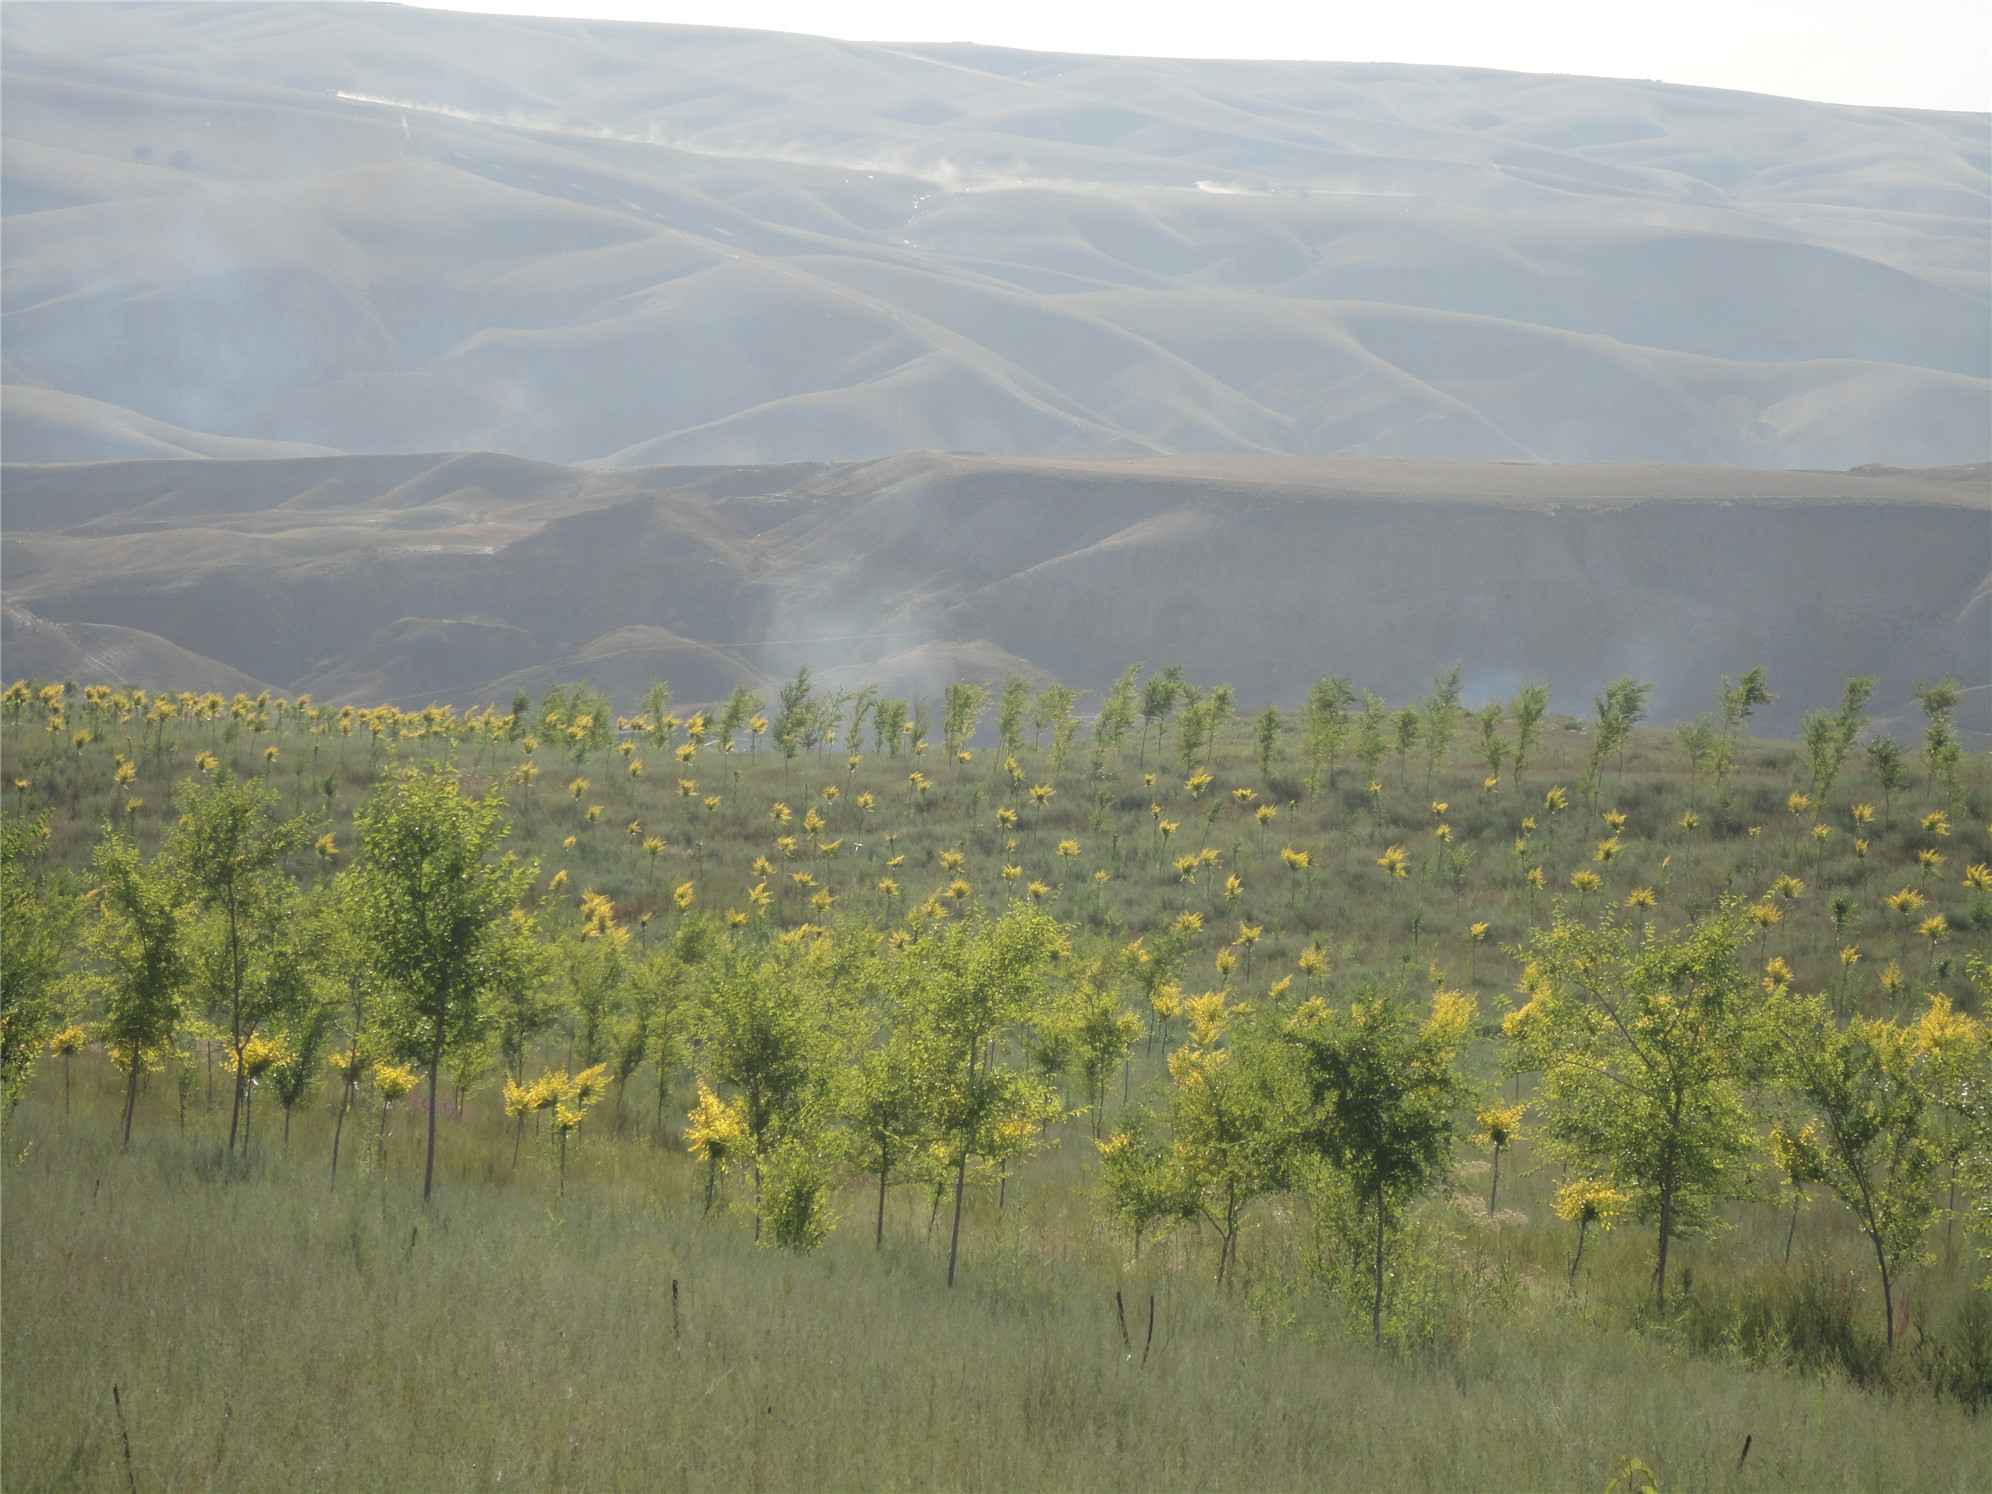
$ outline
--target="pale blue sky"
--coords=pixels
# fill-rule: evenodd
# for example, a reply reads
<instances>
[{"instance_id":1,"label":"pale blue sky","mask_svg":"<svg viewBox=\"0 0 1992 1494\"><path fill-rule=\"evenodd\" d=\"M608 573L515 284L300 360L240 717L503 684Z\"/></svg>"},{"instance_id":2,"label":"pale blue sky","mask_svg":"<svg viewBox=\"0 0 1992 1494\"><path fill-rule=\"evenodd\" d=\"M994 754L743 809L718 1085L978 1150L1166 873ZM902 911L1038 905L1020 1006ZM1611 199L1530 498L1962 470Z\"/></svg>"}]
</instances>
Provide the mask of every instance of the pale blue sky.
<instances>
[{"instance_id":1,"label":"pale blue sky","mask_svg":"<svg viewBox=\"0 0 1992 1494\"><path fill-rule=\"evenodd\" d=\"M1272 58L1455 64L1514 70L1644 78L1840 102L1964 110L1992 108L1992 8L1982 0L1673 0L1645 6L1614 5L1592 0L1403 0L1399 3L1339 6L1315 0L1203 0L1193 5L1021 0L970 6L891 0L676 0L479 0L442 9L746 27L882 41L966 41L1041 50L1181 57Z\"/></svg>"}]
</instances>

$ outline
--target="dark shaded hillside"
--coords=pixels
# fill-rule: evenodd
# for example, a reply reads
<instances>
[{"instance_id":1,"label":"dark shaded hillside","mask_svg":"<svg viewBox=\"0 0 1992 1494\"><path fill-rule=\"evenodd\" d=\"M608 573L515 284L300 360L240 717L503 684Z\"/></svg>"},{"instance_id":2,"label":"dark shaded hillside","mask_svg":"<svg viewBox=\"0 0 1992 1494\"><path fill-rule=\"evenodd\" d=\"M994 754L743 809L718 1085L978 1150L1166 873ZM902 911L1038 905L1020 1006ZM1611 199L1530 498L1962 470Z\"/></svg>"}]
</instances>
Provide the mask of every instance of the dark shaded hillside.
<instances>
[{"instance_id":1,"label":"dark shaded hillside","mask_svg":"<svg viewBox=\"0 0 1992 1494\"><path fill-rule=\"evenodd\" d=\"M1992 494L1985 469L1825 474L1690 468L1224 458L1052 461L913 454L870 463L738 468L575 469L484 455L8 466L4 582L12 619L129 630L153 641L133 659L197 656L249 677L331 698L482 698L585 674L626 695L661 675L690 700L813 665L901 689L933 689L953 675L1040 671L1096 687L1133 659L1182 662L1198 677L1231 680L1247 698L1292 699L1330 670L1401 696L1456 659L1467 665L1470 694L1506 693L1521 677L1550 677L1568 709L1620 672L1655 680L1657 716L1699 710L1719 673L1766 663L1791 714L1834 693L1845 673L1880 673L1884 710L1900 704L1914 679L1950 672L1975 685L1992 678ZM9 674L73 670L47 630L9 632Z\"/></svg>"}]
</instances>

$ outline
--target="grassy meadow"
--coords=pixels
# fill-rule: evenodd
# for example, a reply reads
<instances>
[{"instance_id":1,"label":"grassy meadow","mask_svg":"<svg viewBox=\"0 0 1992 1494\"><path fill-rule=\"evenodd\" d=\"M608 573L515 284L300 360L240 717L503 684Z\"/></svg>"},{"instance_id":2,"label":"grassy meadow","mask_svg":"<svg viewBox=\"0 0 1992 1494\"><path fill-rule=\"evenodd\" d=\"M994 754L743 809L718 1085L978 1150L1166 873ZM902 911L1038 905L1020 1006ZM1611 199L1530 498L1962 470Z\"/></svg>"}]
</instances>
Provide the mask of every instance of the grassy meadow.
<instances>
[{"instance_id":1,"label":"grassy meadow","mask_svg":"<svg viewBox=\"0 0 1992 1494\"><path fill-rule=\"evenodd\" d=\"M1249 1212L1223 1285L1216 1231L1193 1219L1135 1241L1103 1204L1098 1136L1165 1105L1186 1023L1120 988L1141 1029L1091 1115L1076 1077L1057 1075L1062 1114L1015 1166L969 1173L956 1285L945 1282L950 1217L935 1179L894 1180L874 1246L875 1179L850 1168L828 1196L836 1226L813 1252L768 1248L740 1175L706 1209L707 1170L685 1145L701 1060L683 1047L640 1067L560 1145L545 1114L508 1118L495 1054L440 1096L435 1198L422 1202L424 1095L357 1092L330 1175L342 1093L328 1070L288 1115L264 1092L230 1154L230 1077L196 995L173 1051L142 1077L129 1150L119 1148L125 1080L97 1045L41 1060L6 1123L0 1189L0 1477L9 1488L748 1488L1981 1489L1992 1485L1992 1322L1972 1166L1927 1227L1896 1293L1896 1343L1886 1345L1870 1240L1820 1186L1795 1196L1761 1155L1706 1232L1679 1239L1665 1308L1653 1305L1653 1230L1631 1216L1579 1235L1553 1206L1567 1171L1525 1113L1489 1208L1490 1158L1465 1110L1443 1179L1395 1224L1381 1348L1335 1199L1287 1187ZM1130 734L1096 779L1084 736L1059 766L1028 735L1016 757L977 739L966 763L931 749L779 751L745 735L734 752L638 729L579 753L552 735L417 713L341 735L338 713L256 708L164 723L74 693L53 732L36 706L11 709L0 737L9 820L47 817L46 865L80 873L106 824L152 855L168 838L179 779L257 775L309 829L290 870L316 884L358 857L354 811L393 768L445 759L508 798L511 846L534 865L527 905L551 934L571 927L584 890L607 897L637 959L703 939L761 941L799 925L899 927L1030 901L1066 925L1077 955L1109 954L1201 913L1178 983L1274 1009L1309 990L1461 991L1478 1004L1459 1062L1479 1097L1533 1102L1536 1079L1502 1069L1503 1015L1519 1004L1520 945L1558 914L1679 928L1732 895L1762 909L1747 955L1769 984L1826 995L1839 1014L1914 1021L1935 992L1982 1020L1992 901L1971 871L1992 857L1992 790L1981 753L1932 782L1910 742L1907 786L1885 792L1857 749L1821 802L1796 744L1742 737L1720 790L1667 728L1635 728L1586 795L1590 724L1552 715L1522 775L1479 761L1470 725L1440 758L1391 748L1373 780L1347 757L1310 787L1295 726L1263 758L1247 721L1183 762L1175 732ZM571 1011L534 1037L528 1070L577 1062Z\"/></svg>"}]
</instances>

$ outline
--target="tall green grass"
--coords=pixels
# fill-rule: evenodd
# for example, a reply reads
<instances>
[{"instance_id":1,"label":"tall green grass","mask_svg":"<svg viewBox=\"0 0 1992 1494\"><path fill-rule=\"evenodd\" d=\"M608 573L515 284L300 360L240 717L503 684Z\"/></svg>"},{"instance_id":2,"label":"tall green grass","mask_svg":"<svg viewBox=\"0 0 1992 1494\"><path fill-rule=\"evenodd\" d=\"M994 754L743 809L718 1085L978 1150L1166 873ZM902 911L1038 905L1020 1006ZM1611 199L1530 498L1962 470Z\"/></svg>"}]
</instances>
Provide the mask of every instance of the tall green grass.
<instances>
[{"instance_id":1,"label":"tall green grass","mask_svg":"<svg viewBox=\"0 0 1992 1494\"><path fill-rule=\"evenodd\" d=\"M549 1148L531 1143L515 1176L508 1127L485 1097L446 1119L438 1204L420 1208L417 1113L390 1118L384 1171L373 1168L369 1114L336 1191L327 1186L330 1110L322 1098L295 1120L286 1156L274 1116L260 1119L255 1157L229 1167L219 1156L226 1111L194 1095L183 1134L171 1089L155 1079L131 1154L116 1153L117 1076L101 1061L78 1071L73 1115L63 1119L60 1073L47 1067L9 1128L0 1259L0 1475L9 1489L125 1488L116 1386L138 1488L1129 1488L1602 1489L1623 1458L1639 1457L1669 1490L1980 1489L1992 1482L1988 1425L1900 1369L1861 1386L1829 1355L1772 1355L1746 1338L1783 1235L1769 1210L1741 1211L1721 1248L1690 1253L1691 1283L1667 1323L1641 1323L1649 1243L1623 1230L1599 1244L1574 1295L1563 1286L1569 1239L1542 1208L1549 1182L1512 1158L1514 1207L1489 1224L1479 1199L1428 1208L1392 1295L1396 1345L1378 1353L1311 1257L1319 1246L1297 1204L1268 1209L1248 1228L1234 1290L1212 1286L1213 1244L1186 1232L1132 1256L1092 1209L1079 1136L975 1201L959 1290L940 1285L945 1229L929 1241L923 1192L895 1197L883 1251L851 1227L805 1258L755 1247L742 1216L699 1217L699 1179L684 1155L637 1131L584 1133L559 1202ZM1857 1242L1823 1210L1802 1218L1800 1261L1849 1299L1824 1315L1858 1335L1869 1317ZM1961 1295L1933 1268L1922 1290ZM863 1221L862 1183L842 1202Z\"/></svg>"}]
</instances>

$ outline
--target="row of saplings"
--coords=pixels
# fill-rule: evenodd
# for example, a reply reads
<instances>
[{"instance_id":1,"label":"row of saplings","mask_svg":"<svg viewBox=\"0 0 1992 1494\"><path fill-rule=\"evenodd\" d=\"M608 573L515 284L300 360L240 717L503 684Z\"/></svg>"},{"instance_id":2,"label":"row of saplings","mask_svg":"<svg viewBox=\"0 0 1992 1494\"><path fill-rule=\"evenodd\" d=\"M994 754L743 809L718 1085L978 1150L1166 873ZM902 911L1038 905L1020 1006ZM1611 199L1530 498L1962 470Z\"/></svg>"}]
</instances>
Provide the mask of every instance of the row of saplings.
<instances>
[{"instance_id":1,"label":"row of saplings","mask_svg":"<svg viewBox=\"0 0 1992 1494\"><path fill-rule=\"evenodd\" d=\"M245 1116L255 1043L280 1053L269 1034L347 1003L352 1041L330 1061L344 1079L339 1123L369 1068L385 1102L427 1078L424 1200L433 1192L438 1086L453 1057L493 1040L507 1059L506 1107L519 1126L543 1110L562 1149L608 1086L608 1064L524 1079L526 1047L552 1016L529 998L546 945L522 904L535 870L503 852L502 803L465 794L452 771L432 766L385 779L356 815L361 856L309 894L284 870L302 832L270 816L267 790L252 781L183 784L178 823L153 858L107 830L84 896L36 870L34 825L7 828L8 1084L13 1097L64 1003L90 1002L96 1036L128 1075L121 1133L128 1144L141 1073L174 1047L193 992L210 996L236 1074L236 1120ZM1992 1048L1983 1025L1937 996L1917 1023L1835 1018L1827 1004L1749 968L1747 915L1727 902L1678 931L1558 916L1522 948L1521 1002L1500 1023L1505 1068L1539 1076L1529 1124L1569 1173L1556 1210L1576 1226L1573 1279L1590 1229L1628 1210L1655 1227L1654 1300L1665 1305L1670 1248L1751 1184L1763 1148L1794 1197L1817 1185L1846 1207L1872 1248L1892 1348L1897 1283L1961 1185L1983 1223L1992 1151ZM720 933L689 920L652 975L680 992L677 1026L702 1080L685 1138L703 1168L707 1207L729 1171L752 1177L758 1235L806 1249L829 1229L828 1194L853 1172L876 1177L880 1237L888 1184L921 1178L952 1203L946 1279L955 1280L965 1190L1040 1147L1065 1109L1055 1079L1076 1069L1096 1120L1141 1026L1115 994L1179 968L1195 932L1189 923L1089 957L1040 909L1020 906L885 931L858 924ZM1459 1052L1480 1017L1474 997L1439 989L1427 1004L1369 985L1344 1001L1283 981L1258 1002L1222 989L1183 1001L1184 1039L1169 1052L1166 1098L1098 1140L1107 1205L1133 1233L1195 1219L1215 1229L1222 1282L1253 1204L1326 1174L1343 1189L1368 1240L1372 1330L1380 1340L1389 1241L1408 1208L1451 1174L1462 1116L1476 1109ZM1477 1138L1498 1165L1523 1123L1523 1106L1482 1103ZM604 909L591 932L609 950L625 938Z\"/></svg>"}]
</instances>

